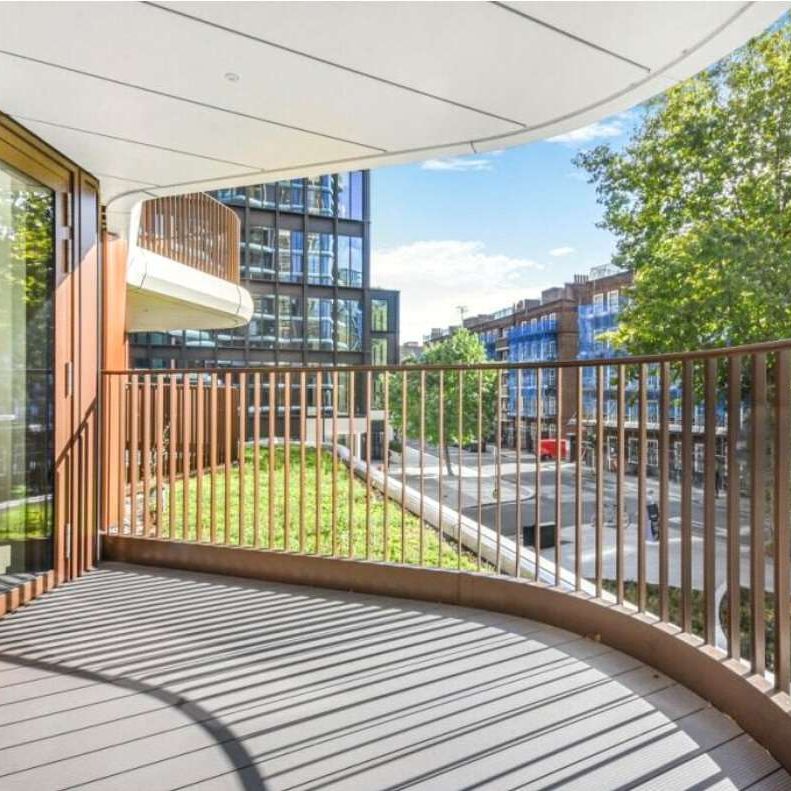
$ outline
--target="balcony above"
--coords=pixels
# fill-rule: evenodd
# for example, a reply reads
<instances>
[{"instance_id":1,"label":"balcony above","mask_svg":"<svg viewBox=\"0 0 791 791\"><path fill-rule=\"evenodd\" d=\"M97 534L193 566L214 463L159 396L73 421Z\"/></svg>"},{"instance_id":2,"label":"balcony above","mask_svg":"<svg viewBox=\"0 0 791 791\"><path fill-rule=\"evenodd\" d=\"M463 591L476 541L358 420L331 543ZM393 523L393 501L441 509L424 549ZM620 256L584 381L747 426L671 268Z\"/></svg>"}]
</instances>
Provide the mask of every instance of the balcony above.
<instances>
[{"instance_id":1,"label":"balcony above","mask_svg":"<svg viewBox=\"0 0 791 791\"><path fill-rule=\"evenodd\" d=\"M127 273L127 331L163 331L179 329L223 329L245 325L252 316L253 304L249 293L239 285L239 261L240 223L235 213L207 195L200 194L156 199L144 201L135 215L137 230L130 235L137 241L131 245Z\"/></svg>"}]
</instances>

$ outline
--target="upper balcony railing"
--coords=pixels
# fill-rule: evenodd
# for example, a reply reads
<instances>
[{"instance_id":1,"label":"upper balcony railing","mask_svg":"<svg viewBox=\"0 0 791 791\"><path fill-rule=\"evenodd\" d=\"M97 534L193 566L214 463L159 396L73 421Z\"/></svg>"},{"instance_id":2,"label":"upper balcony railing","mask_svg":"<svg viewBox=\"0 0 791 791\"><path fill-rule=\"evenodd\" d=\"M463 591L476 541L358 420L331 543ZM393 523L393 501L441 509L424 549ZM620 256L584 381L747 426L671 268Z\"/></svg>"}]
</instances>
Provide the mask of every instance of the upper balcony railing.
<instances>
[{"instance_id":1,"label":"upper balcony railing","mask_svg":"<svg viewBox=\"0 0 791 791\"><path fill-rule=\"evenodd\" d=\"M203 272L234 283L239 283L240 267L240 222L234 211L206 194L193 194L158 198L144 201L141 210L138 240L138 246Z\"/></svg>"}]
</instances>

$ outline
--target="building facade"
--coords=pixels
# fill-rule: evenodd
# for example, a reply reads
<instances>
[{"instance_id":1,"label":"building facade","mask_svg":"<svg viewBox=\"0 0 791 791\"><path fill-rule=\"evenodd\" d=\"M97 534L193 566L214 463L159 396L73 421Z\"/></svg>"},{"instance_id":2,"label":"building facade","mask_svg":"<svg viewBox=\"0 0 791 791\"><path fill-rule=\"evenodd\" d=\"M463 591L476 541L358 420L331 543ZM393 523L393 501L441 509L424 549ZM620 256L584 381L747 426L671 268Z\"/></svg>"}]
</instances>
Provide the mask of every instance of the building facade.
<instances>
[{"instance_id":1,"label":"building facade","mask_svg":"<svg viewBox=\"0 0 791 791\"><path fill-rule=\"evenodd\" d=\"M370 174L365 170L216 191L211 195L236 212L241 222L240 276L242 285L251 293L254 303L253 318L247 326L227 330L136 333L131 338L131 359L134 366L160 368L246 367L262 365L341 365L397 363L399 358L399 292L372 288L370 266Z\"/></svg>"}]
</instances>

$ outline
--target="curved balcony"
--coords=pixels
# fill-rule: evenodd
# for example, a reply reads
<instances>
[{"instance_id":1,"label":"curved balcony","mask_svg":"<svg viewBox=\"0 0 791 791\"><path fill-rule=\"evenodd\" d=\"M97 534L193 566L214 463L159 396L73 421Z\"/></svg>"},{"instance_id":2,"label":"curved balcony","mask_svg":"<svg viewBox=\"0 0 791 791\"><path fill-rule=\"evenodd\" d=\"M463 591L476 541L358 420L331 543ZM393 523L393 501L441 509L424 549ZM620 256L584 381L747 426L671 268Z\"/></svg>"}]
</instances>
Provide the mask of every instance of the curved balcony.
<instances>
[{"instance_id":1,"label":"curved balcony","mask_svg":"<svg viewBox=\"0 0 791 791\"><path fill-rule=\"evenodd\" d=\"M243 326L252 318L253 304L249 293L239 285L240 222L234 211L204 193L144 200L133 218L135 244L131 244L127 274L127 331L151 331L221 329Z\"/></svg>"}]
</instances>

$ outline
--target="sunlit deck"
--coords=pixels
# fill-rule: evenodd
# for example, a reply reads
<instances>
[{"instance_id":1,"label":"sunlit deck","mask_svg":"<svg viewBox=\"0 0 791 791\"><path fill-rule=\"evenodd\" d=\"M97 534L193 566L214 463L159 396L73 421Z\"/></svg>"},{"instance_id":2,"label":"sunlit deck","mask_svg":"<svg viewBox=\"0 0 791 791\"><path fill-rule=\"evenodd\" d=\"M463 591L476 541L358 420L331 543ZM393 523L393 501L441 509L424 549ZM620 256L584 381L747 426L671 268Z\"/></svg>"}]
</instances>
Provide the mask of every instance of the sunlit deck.
<instances>
[{"instance_id":1,"label":"sunlit deck","mask_svg":"<svg viewBox=\"0 0 791 791\"><path fill-rule=\"evenodd\" d=\"M173 789L195 784L200 788L520 788L524 787L791 788L791 778L731 720L691 692L651 668L604 645L546 625L514 617L441 605L106 563L100 570L44 596L0 622L0 673L4 684L0 709L0 788L5 789L118 788Z\"/></svg>"}]
</instances>

